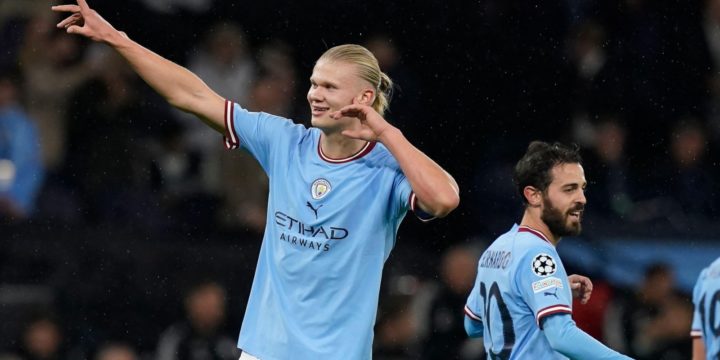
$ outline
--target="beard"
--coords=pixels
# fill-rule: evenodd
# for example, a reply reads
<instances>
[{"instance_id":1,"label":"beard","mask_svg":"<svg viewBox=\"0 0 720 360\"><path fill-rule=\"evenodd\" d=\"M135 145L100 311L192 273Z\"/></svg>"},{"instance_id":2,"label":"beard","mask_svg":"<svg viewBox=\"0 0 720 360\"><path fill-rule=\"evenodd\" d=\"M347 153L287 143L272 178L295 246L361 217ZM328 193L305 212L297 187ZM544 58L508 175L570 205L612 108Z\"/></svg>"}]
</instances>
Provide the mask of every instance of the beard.
<instances>
[{"instance_id":1,"label":"beard","mask_svg":"<svg viewBox=\"0 0 720 360\"><path fill-rule=\"evenodd\" d=\"M582 229L581 223L579 217L577 222L568 222L570 212L578 211L584 209L584 205L578 204L572 207L565 212L564 213L557 209L547 197L543 197L543 201L544 207L541 216L541 220L545 223L552 234L557 238L565 236L576 236L580 234Z\"/></svg>"}]
</instances>

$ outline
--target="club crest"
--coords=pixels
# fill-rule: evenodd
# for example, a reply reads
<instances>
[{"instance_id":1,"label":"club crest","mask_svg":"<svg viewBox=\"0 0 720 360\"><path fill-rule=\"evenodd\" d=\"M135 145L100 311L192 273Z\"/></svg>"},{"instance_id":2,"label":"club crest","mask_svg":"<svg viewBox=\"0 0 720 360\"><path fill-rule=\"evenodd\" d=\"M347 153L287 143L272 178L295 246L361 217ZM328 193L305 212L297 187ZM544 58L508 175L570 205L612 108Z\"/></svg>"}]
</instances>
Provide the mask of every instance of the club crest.
<instances>
[{"instance_id":1,"label":"club crest","mask_svg":"<svg viewBox=\"0 0 720 360\"><path fill-rule=\"evenodd\" d=\"M322 198L328 194L331 191L332 187L329 181L321 178L316 180L312 183L311 190L311 194L313 199L317 200Z\"/></svg>"}]
</instances>

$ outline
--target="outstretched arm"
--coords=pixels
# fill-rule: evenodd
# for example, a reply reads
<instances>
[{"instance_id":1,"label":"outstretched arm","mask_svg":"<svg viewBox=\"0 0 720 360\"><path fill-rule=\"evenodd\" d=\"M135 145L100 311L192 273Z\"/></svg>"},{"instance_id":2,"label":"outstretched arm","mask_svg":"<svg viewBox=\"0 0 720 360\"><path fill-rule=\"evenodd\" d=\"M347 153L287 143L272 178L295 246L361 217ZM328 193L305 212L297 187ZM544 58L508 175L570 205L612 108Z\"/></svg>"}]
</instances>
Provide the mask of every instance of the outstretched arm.
<instances>
[{"instance_id":1,"label":"outstretched arm","mask_svg":"<svg viewBox=\"0 0 720 360\"><path fill-rule=\"evenodd\" d=\"M398 162L410 185L417 198L417 204L425 212L437 217L444 217L459 205L459 188L454 178L434 161L411 144L398 129L391 125L370 106L359 104L352 104L344 107L332 116L337 119L345 116L358 118L361 122L361 128L356 130L345 130L341 133L348 137L370 141L378 141L385 145Z\"/></svg>"},{"instance_id":2,"label":"outstretched arm","mask_svg":"<svg viewBox=\"0 0 720 360\"><path fill-rule=\"evenodd\" d=\"M94 10L90 8L85 0L77 0L77 5L61 5L52 7L52 11L71 13L68 17L58 24L58 28L65 28L67 33L80 35L98 42L103 42L111 46L123 56L137 73L155 90L173 106L196 115L217 131L223 132L225 128L224 123L224 99L207 86L201 79L187 69L168 60L143 47L130 39L126 34L117 30Z\"/></svg>"},{"instance_id":3,"label":"outstretched arm","mask_svg":"<svg viewBox=\"0 0 720 360\"><path fill-rule=\"evenodd\" d=\"M571 359L595 360L626 360L632 359L607 347L577 327L574 321L572 321L570 314L554 314L543 319L543 331L548 341L553 349Z\"/></svg>"}]
</instances>

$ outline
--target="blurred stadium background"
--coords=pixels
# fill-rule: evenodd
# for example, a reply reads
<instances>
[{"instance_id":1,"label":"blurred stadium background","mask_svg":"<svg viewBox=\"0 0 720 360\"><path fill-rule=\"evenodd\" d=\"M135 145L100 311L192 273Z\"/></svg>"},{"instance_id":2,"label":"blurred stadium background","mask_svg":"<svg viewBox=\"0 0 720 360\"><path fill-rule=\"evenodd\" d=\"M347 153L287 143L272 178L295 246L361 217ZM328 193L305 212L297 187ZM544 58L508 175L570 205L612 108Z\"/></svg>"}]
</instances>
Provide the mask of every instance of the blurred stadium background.
<instances>
[{"instance_id":1,"label":"blurred stadium background","mask_svg":"<svg viewBox=\"0 0 720 360\"><path fill-rule=\"evenodd\" d=\"M220 0L94 0L89 3L116 27L147 47L192 69L221 94L248 107L304 121L309 118L305 97L313 61L328 47L343 43L362 43L372 50L397 85L388 117L419 147L451 172L461 185L461 206L449 218L426 224L407 218L386 268L376 329L375 359L480 359L483 345L465 338L461 310L474 277L477 258L486 245L520 218L521 206L511 183L511 169L531 140L574 142L582 148L589 185L584 234L580 238L564 239L558 247L568 270L592 276L596 289L589 306L576 305L574 317L583 329L607 344L640 359L690 359L691 291L699 270L720 255L718 232L720 168L720 0L569 0L542 3L516 0L440 1L335 1L320 3L273 0L249 3ZM237 359L233 349L250 287L265 220L266 178L248 155L224 151L220 137L192 118L171 109L107 48L55 30L50 0L1 0L0 5L0 316L0 359L173 359L165 354L179 351L184 359Z\"/></svg>"}]
</instances>

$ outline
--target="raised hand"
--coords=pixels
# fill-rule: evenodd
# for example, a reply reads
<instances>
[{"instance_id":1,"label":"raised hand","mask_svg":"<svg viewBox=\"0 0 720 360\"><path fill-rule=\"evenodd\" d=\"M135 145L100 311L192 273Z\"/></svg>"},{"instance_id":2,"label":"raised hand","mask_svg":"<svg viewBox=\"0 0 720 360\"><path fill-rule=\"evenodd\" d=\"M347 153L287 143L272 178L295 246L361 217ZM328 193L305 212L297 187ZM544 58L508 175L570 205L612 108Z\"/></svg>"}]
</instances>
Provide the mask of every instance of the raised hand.
<instances>
[{"instance_id":1,"label":"raised hand","mask_svg":"<svg viewBox=\"0 0 720 360\"><path fill-rule=\"evenodd\" d=\"M343 130L342 134L348 137L356 139L360 139L368 141L378 141L383 133L387 130L391 128L391 125L378 113L370 106L355 103L348 105L330 115L335 119L339 119L342 117L353 117L359 119L362 126L358 129L353 129Z\"/></svg>"},{"instance_id":2,"label":"raised hand","mask_svg":"<svg viewBox=\"0 0 720 360\"><path fill-rule=\"evenodd\" d=\"M589 300L591 296L593 288L593 284L589 278L584 276L574 274L567 277L570 284L572 291L573 297L580 299L582 304L586 304Z\"/></svg>"},{"instance_id":3,"label":"raised hand","mask_svg":"<svg viewBox=\"0 0 720 360\"><path fill-rule=\"evenodd\" d=\"M104 19L94 10L90 8L85 0L77 0L77 5L63 5L53 6L52 10L58 12L66 12L72 14L56 25L59 28L65 28L68 34L78 34L99 42L107 42L114 35L120 34L125 36L125 34L117 31L111 24Z\"/></svg>"}]
</instances>

